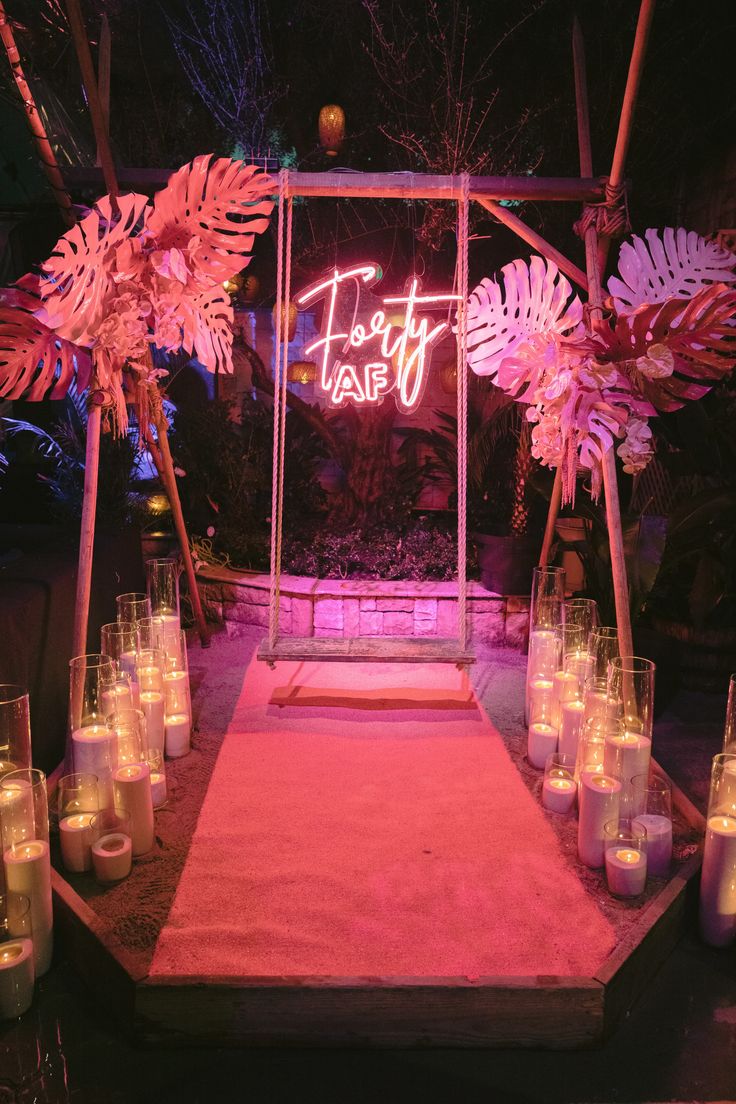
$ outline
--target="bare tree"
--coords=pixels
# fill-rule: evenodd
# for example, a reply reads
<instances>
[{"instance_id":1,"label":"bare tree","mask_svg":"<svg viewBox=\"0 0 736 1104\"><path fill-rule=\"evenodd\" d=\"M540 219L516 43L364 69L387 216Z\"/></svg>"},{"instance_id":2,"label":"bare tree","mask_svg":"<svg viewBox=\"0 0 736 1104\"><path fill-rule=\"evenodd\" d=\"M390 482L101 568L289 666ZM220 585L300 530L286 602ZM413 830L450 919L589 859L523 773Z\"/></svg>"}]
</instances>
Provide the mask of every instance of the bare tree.
<instances>
[{"instance_id":1,"label":"bare tree","mask_svg":"<svg viewBox=\"0 0 736 1104\"><path fill-rule=\"evenodd\" d=\"M272 60L266 5L257 0L187 0L180 20L166 14L176 51L191 84L223 131L249 154L264 153L267 124L270 112L281 94L271 76Z\"/></svg>"}]
</instances>

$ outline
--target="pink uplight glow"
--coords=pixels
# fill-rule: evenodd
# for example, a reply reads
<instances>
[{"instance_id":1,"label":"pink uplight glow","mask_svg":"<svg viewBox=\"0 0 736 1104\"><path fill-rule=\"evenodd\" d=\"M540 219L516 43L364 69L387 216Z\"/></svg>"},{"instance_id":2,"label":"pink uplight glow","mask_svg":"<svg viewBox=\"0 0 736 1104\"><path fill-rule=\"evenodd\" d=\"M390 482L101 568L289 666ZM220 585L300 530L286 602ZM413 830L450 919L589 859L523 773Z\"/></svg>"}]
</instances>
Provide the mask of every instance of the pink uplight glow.
<instances>
[{"instance_id":1,"label":"pink uplight glow","mask_svg":"<svg viewBox=\"0 0 736 1104\"><path fill-rule=\"evenodd\" d=\"M348 402L358 405L375 405L382 402L386 394L393 393L398 408L408 413L419 404L425 387L431 349L450 329L450 321L436 323L431 317L419 318L418 312L441 304L459 301L460 296L451 294L422 295L418 277L411 276L404 295L385 297L380 300L382 307L403 307L403 322L399 325L389 319L384 308L373 310L377 297L366 291L382 278L379 265L367 263L344 271L335 268L330 276L304 289L294 300L299 308L325 298L320 336L303 349L304 355L318 354L320 366L319 383L332 405L338 407Z\"/></svg>"}]
</instances>

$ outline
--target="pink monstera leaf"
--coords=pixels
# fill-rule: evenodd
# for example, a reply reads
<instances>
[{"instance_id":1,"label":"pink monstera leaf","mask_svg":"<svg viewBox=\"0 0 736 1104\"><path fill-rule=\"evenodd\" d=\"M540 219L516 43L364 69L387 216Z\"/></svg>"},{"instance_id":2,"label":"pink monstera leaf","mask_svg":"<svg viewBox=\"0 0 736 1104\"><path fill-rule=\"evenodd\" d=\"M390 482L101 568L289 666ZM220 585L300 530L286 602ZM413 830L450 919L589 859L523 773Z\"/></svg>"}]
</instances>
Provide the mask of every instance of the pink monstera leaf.
<instances>
[{"instance_id":1,"label":"pink monstera leaf","mask_svg":"<svg viewBox=\"0 0 736 1104\"><path fill-rule=\"evenodd\" d=\"M572 287L553 262L534 255L529 265L518 259L502 268L500 281L485 278L471 293L467 307L468 364L476 374L491 377L516 399L528 402L539 384L549 355L549 348L562 335L572 339L582 334L582 304L577 296L571 297ZM506 360L514 360L511 371L501 372Z\"/></svg>"},{"instance_id":2,"label":"pink monstera leaf","mask_svg":"<svg viewBox=\"0 0 736 1104\"><path fill-rule=\"evenodd\" d=\"M612 276L607 283L614 309L619 316L632 313L645 304L661 303L673 299L690 299L706 286L733 282L735 278L736 255L692 231L667 227L662 232L649 228L643 237L633 236L631 242L622 244L619 256L619 276Z\"/></svg>"},{"instance_id":3,"label":"pink monstera leaf","mask_svg":"<svg viewBox=\"0 0 736 1104\"><path fill-rule=\"evenodd\" d=\"M671 411L680 408L686 401L700 398L731 371L736 363L736 291L720 283L703 287L691 298L672 298L662 303L643 304L633 313L619 316L606 337L605 330L600 331L608 346L608 358L623 364L637 391L659 411Z\"/></svg>"},{"instance_id":4,"label":"pink monstera leaf","mask_svg":"<svg viewBox=\"0 0 736 1104\"><path fill-rule=\"evenodd\" d=\"M133 234L147 205L146 197L135 194L118 196L119 218L113 215L110 198L106 196L100 199L89 214L59 239L50 258L42 267L45 277L40 286L43 308L42 318L59 336L88 347L94 342L98 325L107 313L108 300L114 290L115 262L116 251Z\"/></svg>"},{"instance_id":5,"label":"pink monstera leaf","mask_svg":"<svg viewBox=\"0 0 736 1104\"><path fill-rule=\"evenodd\" d=\"M82 389L88 385L91 371L91 358L88 351L59 336L34 314L40 307L37 276L27 275L12 287L0 290L0 396L10 399L25 398L32 401L63 398L76 374L77 386Z\"/></svg>"},{"instance_id":6,"label":"pink monstera leaf","mask_svg":"<svg viewBox=\"0 0 736 1104\"><path fill-rule=\"evenodd\" d=\"M261 233L267 228L274 203L268 196L276 189L273 180L256 166L228 159L212 159L212 154L198 157L173 174L165 188L156 194L146 225L146 233L154 238L160 251L177 250L186 255L188 266L211 281L220 283L237 273L249 263L255 235Z\"/></svg>"},{"instance_id":7,"label":"pink monstera leaf","mask_svg":"<svg viewBox=\"0 0 736 1104\"><path fill-rule=\"evenodd\" d=\"M232 374L233 310L230 296L219 284L192 300L182 304L181 317L183 329L182 347L197 356L198 360L212 373Z\"/></svg>"}]
</instances>

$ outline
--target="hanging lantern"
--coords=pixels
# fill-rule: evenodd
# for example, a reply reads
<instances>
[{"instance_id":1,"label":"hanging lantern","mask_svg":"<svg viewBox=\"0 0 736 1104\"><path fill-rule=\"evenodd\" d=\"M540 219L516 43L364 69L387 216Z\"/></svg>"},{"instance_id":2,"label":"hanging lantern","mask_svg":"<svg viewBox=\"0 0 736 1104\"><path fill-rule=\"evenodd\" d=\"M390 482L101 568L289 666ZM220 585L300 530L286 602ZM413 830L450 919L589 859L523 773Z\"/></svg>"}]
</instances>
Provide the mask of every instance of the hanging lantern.
<instances>
[{"instance_id":1,"label":"hanging lantern","mask_svg":"<svg viewBox=\"0 0 736 1104\"><path fill-rule=\"evenodd\" d=\"M441 367L439 373L439 380L442 391L448 394L454 394L457 390L457 366L456 359L452 358L444 363Z\"/></svg>"},{"instance_id":2,"label":"hanging lantern","mask_svg":"<svg viewBox=\"0 0 736 1104\"><path fill-rule=\"evenodd\" d=\"M257 299L260 289L260 282L257 276L252 273L246 273L242 279L242 297L245 302L252 303Z\"/></svg>"},{"instance_id":3,"label":"hanging lantern","mask_svg":"<svg viewBox=\"0 0 736 1104\"><path fill-rule=\"evenodd\" d=\"M298 308L292 300L289 304L288 317L288 328L286 320L286 311L285 304L282 304L282 318L281 322L282 334L282 339L285 328L288 334L288 339L291 343L296 334L298 315ZM272 314L274 333L276 333L277 321L277 311L275 305Z\"/></svg>"},{"instance_id":4,"label":"hanging lantern","mask_svg":"<svg viewBox=\"0 0 736 1104\"><path fill-rule=\"evenodd\" d=\"M315 362L311 361L296 361L288 365L287 374L287 379L290 382L304 385L315 382L317 374L317 366Z\"/></svg>"},{"instance_id":5,"label":"hanging lantern","mask_svg":"<svg viewBox=\"0 0 736 1104\"><path fill-rule=\"evenodd\" d=\"M345 115L343 110L339 105L329 104L322 107L319 114L318 125L320 143L328 157L333 157L337 155L343 141L345 132Z\"/></svg>"},{"instance_id":6,"label":"hanging lantern","mask_svg":"<svg viewBox=\"0 0 736 1104\"><path fill-rule=\"evenodd\" d=\"M223 289L233 298L241 291L243 284L243 279L242 274L238 273L233 276L223 281Z\"/></svg>"}]
</instances>

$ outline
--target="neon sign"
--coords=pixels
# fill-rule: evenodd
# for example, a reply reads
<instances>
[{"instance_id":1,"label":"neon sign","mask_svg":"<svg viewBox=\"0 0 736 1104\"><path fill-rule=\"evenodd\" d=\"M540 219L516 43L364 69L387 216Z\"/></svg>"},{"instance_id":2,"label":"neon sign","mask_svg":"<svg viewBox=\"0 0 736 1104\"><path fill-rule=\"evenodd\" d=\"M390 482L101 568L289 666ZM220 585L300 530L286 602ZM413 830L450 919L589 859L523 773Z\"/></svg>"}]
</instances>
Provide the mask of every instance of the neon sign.
<instances>
[{"instance_id":1,"label":"neon sign","mask_svg":"<svg viewBox=\"0 0 736 1104\"><path fill-rule=\"evenodd\" d=\"M358 406L381 403L387 394L392 393L399 408L407 413L416 407L423 395L432 347L450 330L450 322L436 322L430 317L420 317L418 313L441 304L459 301L460 295L422 295L418 278L414 275L407 283L404 295L380 298L367 290L381 279L382 273L379 265L366 263L341 272L336 267L331 275L311 285L295 297L299 308L324 299L320 336L304 348L304 355L317 354L319 369L318 383L336 408L350 402Z\"/></svg>"}]
</instances>

